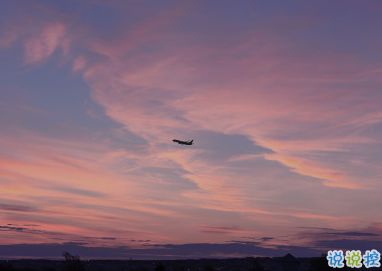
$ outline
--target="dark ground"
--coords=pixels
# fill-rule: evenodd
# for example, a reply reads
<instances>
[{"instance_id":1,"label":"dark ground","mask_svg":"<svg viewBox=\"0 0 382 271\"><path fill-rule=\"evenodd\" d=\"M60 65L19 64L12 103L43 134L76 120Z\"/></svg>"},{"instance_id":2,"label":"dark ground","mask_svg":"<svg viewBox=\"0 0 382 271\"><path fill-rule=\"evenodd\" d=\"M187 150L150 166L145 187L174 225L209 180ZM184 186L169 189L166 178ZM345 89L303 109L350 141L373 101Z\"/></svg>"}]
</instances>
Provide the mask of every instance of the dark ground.
<instances>
[{"instance_id":1,"label":"dark ground","mask_svg":"<svg viewBox=\"0 0 382 271\"><path fill-rule=\"evenodd\" d=\"M35 270L48 271L138 271L231 271L317 271L336 270L328 267L327 261L324 257L318 258L296 258L289 254L284 257L276 258L253 258L231 259L210 259L188 260L161 260L157 261L151 260L79 260L79 258L66 259L61 261L57 260L0 260L0 271L31 271ZM364 268L355 270L369 270L373 271L382 270L382 268L373 268L369 269ZM354 270L345 267L337 270Z\"/></svg>"}]
</instances>

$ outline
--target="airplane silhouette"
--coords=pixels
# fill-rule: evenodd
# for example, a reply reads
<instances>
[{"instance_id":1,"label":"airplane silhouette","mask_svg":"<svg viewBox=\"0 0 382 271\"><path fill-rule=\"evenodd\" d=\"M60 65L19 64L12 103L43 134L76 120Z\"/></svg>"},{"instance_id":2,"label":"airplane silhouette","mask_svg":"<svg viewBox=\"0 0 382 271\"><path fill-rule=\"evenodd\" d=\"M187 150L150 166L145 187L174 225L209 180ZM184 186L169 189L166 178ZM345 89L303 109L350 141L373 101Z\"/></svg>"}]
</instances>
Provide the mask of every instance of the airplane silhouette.
<instances>
[{"instance_id":1,"label":"airplane silhouette","mask_svg":"<svg viewBox=\"0 0 382 271\"><path fill-rule=\"evenodd\" d=\"M172 140L172 141L182 145L193 145L193 140L189 141L183 141L175 139Z\"/></svg>"}]
</instances>

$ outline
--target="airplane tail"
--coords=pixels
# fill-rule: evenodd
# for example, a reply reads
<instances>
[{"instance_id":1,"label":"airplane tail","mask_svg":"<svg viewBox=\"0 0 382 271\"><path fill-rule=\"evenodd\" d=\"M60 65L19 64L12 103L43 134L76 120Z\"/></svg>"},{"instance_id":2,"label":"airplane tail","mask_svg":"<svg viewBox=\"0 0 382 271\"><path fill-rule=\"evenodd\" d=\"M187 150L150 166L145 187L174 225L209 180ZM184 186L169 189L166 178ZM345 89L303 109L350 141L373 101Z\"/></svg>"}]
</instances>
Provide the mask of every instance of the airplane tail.
<instances>
[{"instance_id":1,"label":"airplane tail","mask_svg":"<svg viewBox=\"0 0 382 271\"><path fill-rule=\"evenodd\" d=\"M190 144L194 144L193 143L194 140L191 140L190 143Z\"/></svg>"}]
</instances>

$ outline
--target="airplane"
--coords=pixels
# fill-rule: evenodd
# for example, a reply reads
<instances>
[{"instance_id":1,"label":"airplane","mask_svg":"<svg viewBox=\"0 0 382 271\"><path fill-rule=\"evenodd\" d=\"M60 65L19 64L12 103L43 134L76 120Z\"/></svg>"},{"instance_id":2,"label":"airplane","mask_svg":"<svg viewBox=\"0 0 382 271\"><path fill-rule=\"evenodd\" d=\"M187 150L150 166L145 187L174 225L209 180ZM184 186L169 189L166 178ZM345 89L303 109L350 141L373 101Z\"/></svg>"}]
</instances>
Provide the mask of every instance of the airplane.
<instances>
[{"instance_id":1,"label":"airplane","mask_svg":"<svg viewBox=\"0 0 382 271\"><path fill-rule=\"evenodd\" d=\"M172 140L172 141L182 145L193 145L193 140L189 141L183 141L175 139Z\"/></svg>"}]
</instances>

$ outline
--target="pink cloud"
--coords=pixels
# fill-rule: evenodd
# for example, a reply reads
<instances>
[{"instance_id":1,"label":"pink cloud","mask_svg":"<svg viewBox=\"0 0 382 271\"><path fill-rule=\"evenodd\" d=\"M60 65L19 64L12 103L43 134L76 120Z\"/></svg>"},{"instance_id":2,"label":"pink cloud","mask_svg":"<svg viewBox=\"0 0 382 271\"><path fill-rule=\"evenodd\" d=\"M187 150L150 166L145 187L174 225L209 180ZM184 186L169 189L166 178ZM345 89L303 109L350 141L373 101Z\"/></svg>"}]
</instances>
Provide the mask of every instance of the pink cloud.
<instances>
[{"instance_id":1,"label":"pink cloud","mask_svg":"<svg viewBox=\"0 0 382 271\"><path fill-rule=\"evenodd\" d=\"M51 23L46 25L45 25L37 35L26 40L25 43L25 59L26 63L30 64L34 63L38 63L48 58L57 50L67 51L69 46L69 40L66 35L67 31L66 26L62 23Z\"/></svg>"},{"instance_id":2,"label":"pink cloud","mask_svg":"<svg viewBox=\"0 0 382 271\"><path fill-rule=\"evenodd\" d=\"M82 56L80 56L76 58L75 59L73 62L73 71L75 72L79 72L86 68L86 63L87 63L86 59Z\"/></svg>"},{"instance_id":3,"label":"pink cloud","mask_svg":"<svg viewBox=\"0 0 382 271\"><path fill-rule=\"evenodd\" d=\"M36 211L25 214L8 210L6 216L8 221L27 220L31 223L43 223L46 227L55 231L82 236L105 234L111 231L119 238L121 243L125 242L124 234L129 233L129 238L138 238L148 237L158 241L165 238L149 229L141 229L139 225L153 223L148 221L160 217L170 217L177 216L177 213L162 207L151 206L146 204L144 194L148 197L149 193L144 184L148 182L147 178L135 179L134 175L116 171L112 172L108 167L111 166L111 160L102 158L107 156L109 149L105 146L94 145L83 142L71 142L67 140L54 140L24 131L22 137L12 138L3 136L1 144L6 145L0 157L0 177L4 180L3 189L8 196L2 198L3 202L10 202L22 198L29 206L40 206ZM20 140L24 141L22 151L18 147ZM76 227L71 224L80 218L82 222L75 223ZM66 240L70 240L70 236L62 236ZM112 226L109 221L113 221Z\"/></svg>"},{"instance_id":4,"label":"pink cloud","mask_svg":"<svg viewBox=\"0 0 382 271\"><path fill-rule=\"evenodd\" d=\"M357 92L341 90L330 91L324 90L316 92L312 90L303 90L299 88L310 85L309 81L300 83L300 79L295 77L307 77L312 76L306 72L302 75L293 72L289 75L285 76L277 70L273 71L270 78L261 78L258 85L255 70L253 79L248 80L246 69L251 67L241 67L239 63L226 63L246 72L233 80L243 79L233 92L229 82L225 77L214 86L210 83L189 87L192 81L205 77L197 67L191 71L182 66L196 66L193 62L184 65L182 56L169 58L165 55L163 60L147 64L146 67L136 70L119 62L109 63L104 67L98 66L98 72L88 78L93 86L95 100L103 106L109 116L138 133L151 139L166 136L165 131L183 129L191 124L194 128L207 129L226 132L243 133L279 154L291 157L298 152L303 156L303 152L320 150L335 151L345 149L348 144L372 141L367 138L353 136L353 141L342 136L343 130L335 128L354 119L356 114L364 112L365 107L359 105L352 113L337 109L336 103L355 104L359 98ZM306 133L306 126L322 126L330 132L338 134L335 139L332 135L322 135L323 129L317 130L315 138L291 140L281 140L273 137L281 133ZM273 80L287 81L286 89L282 90L273 84ZM311 170L312 176L321 179L329 174L313 174L313 172L323 172L322 167L317 166L317 170ZM368 104L369 113L377 110L376 105ZM329 182L323 182L335 186L336 178L331 178ZM278 159L278 161L290 167L286 159ZM186 61L195 61L189 55ZM326 85L335 79L327 79ZM226 80L228 86L223 86ZM291 82L298 88L293 88ZM219 68L224 72L225 67ZM113 70L112 74L106 70ZM318 81L314 77L311 81ZM333 172L327 168L326 172Z\"/></svg>"}]
</instances>

